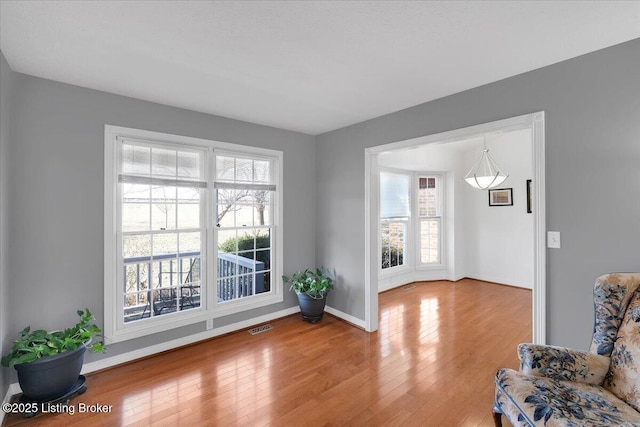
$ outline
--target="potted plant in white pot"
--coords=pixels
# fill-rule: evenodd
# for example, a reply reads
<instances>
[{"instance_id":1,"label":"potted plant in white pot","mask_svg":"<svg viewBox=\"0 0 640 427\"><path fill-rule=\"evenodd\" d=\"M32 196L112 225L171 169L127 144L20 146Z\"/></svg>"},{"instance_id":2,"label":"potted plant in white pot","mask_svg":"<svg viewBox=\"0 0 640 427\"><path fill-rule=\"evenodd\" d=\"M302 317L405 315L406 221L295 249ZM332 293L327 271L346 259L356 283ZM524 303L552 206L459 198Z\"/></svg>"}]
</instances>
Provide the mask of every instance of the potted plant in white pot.
<instances>
[{"instance_id":1,"label":"potted plant in white pot","mask_svg":"<svg viewBox=\"0 0 640 427\"><path fill-rule=\"evenodd\" d=\"M296 292L303 320L316 323L322 319L326 302L326 298L327 294L334 286L335 279L331 276L326 268L320 267L315 270L307 269L303 271L298 271L290 277L282 276L285 283L290 285L290 289Z\"/></svg>"},{"instance_id":2,"label":"potted plant in white pot","mask_svg":"<svg viewBox=\"0 0 640 427\"><path fill-rule=\"evenodd\" d=\"M17 371L19 383L23 392L23 400L35 402L43 402L52 401L63 396L71 391L79 380L86 349L104 353L106 349L101 341L91 344L93 338L100 336L101 330L93 323L95 319L87 308L86 311L77 310L80 320L73 327L59 331L48 332L44 330L31 331L29 326L20 332L20 336L14 343L9 353L2 357L1 364L7 367L13 366Z\"/></svg>"}]
</instances>

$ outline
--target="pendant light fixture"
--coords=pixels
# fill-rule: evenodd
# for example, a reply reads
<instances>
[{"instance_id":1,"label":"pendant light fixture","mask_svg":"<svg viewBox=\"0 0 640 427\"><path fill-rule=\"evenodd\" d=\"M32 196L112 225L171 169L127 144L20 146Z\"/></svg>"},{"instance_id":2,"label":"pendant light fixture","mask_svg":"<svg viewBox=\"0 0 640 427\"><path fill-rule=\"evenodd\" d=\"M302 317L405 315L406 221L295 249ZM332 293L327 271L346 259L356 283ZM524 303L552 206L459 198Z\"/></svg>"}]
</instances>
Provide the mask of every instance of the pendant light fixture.
<instances>
[{"instance_id":1,"label":"pendant light fixture","mask_svg":"<svg viewBox=\"0 0 640 427\"><path fill-rule=\"evenodd\" d=\"M483 190L496 187L506 180L508 177L499 167L489 154L489 149L486 148L486 137L483 136L483 148L480 158L463 179L471 186L477 189Z\"/></svg>"}]
</instances>

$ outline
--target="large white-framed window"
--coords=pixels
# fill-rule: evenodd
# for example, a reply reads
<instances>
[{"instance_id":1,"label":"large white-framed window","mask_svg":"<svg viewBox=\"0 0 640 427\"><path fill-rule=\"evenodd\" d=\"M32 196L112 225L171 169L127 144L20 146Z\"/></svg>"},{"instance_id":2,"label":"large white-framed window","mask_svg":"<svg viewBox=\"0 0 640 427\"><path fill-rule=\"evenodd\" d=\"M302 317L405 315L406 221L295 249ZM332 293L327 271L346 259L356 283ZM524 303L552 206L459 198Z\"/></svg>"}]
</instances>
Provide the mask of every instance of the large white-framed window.
<instances>
[{"instance_id":1,"label":"large white-framed window","mask_svg":"<svg viewBox=\"0 0 640 427\"><path fill-rule=\"evenodd\" d=\"M429 267L438 267L443 265L443 204L444 206L443 178L442 174L428 173L417 173L415 179L417 182L417 201L416 205L417 209L417 237L418 249L417 254L418 262L418 266Z\"/></svg>"},{"instance_id":2,"label":"large white-framed window","mask_svg":"<svg viewBox=\"0 0 640 427\"><path fill-rule=\"evenodd\" d=\"M408 267L409 259L407 255L411 225L411 187L412 174L390 170L381 170L380 175L380 225L379 229L380 269L382 274L391 274Z\"/></svg>"},{"instance_id":3,"label":"large white-framed window","mask_svg":"<svg viewBox=\"0 0 640 427\"><path fill-rule=\"evenodd\" d=\"M282 232L281 218L282 188L282 152L273 150L107 125L105 129L105 337L108 342L117 342L282 301Z\"/></svg>"}]
</instances>

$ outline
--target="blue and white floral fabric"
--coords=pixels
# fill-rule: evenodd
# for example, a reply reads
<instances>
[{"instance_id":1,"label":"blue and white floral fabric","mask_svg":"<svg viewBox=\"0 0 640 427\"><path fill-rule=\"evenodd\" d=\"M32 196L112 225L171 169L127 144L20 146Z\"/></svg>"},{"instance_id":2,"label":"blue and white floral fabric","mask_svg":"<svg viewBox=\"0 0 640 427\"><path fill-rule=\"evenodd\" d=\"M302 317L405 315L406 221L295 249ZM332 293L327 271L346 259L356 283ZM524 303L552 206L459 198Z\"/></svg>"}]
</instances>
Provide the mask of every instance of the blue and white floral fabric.
<instances>
[{"instance_id":1,"label":"blue and white floral fabric","mask_svg":"<svg viewBox=\"0 0 640 427\"><path fill-rule=\"evenodd\" d=\"M640 377L639 372L640 366L640 290L636 290L627 309L624 317L620 326L611 356L611 363L609 371L604 381L604 385L607 389L639 411L640 411Z\"/></svg>"},{"instance_id":2,"label":"blue and white floral fabric","mask_svg":"<svg viewBox=\"0 0 640 427\"><path fill-rule=\"evenodd\" d=\"M590 349L590 352L607 356L611 354L618 331L623 317L630 300L633 294L640 285L640 273L615 273L606 275L597 278L594 290L594 297L595 319L594 332Z\"/></svg>"},{"instance_id":3,"label":"blue and white floral fabric","mask_svg":"<svg viewBox=\"0 0 640 427\"><path fill-rule=\"evenodd\" d=\"M521 361L520 372L509 369L500 369L496 376L496 396L494 411L505 415L514 426L531 426L604 427L614 426L627 427L640 427L640 289L640 273L616 273L598 277L594 289L595 323L593 337L589 353L560 347L522 344L517 349Z\"/></svg>"},{"instance_id":4,"label":"blue and white floral fabric","mask_svg":"<svg viewBox=\"0 0 640 427\"><path fill-rule=\"evenodd\" d=\"M531 375L542 376L561 381L583 382L591 384L601 385L609 369L610 361L609 357L561 347L530 344L520 344L517 349L520 360L520 372Z\"/></svg>"},{"instance_id":5,"label":"blue and white floral fabric","mask_svg":"<svg viewBox=\"0 0 640 427\"><path fill-rule=\"evenodd\" d=\"M629 405L601 386L579 382L559 381L553 379L524 374L510 369L503 369L498 372L496 377L497 391L496 396L498 403L513 425L519 426L582 427L640 426L640 414Z\"/></svg>"}]
</instances>

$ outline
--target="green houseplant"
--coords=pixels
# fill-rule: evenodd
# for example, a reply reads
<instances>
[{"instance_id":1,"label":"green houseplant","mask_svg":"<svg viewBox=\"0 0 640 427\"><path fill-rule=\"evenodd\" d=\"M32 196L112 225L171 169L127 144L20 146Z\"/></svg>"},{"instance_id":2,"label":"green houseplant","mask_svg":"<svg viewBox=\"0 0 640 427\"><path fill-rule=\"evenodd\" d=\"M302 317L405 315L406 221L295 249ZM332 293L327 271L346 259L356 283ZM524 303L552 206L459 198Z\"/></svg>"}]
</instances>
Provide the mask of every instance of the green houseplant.
<instances>
[{"instance_id":1,"label":"green houseplant","mask_svg":"<svg viewBox=\"0 0 640 427\"><path fill-rule=\"evenodd\" d=\"M90 311L77 310L80 319L73 327L58 331L48 332L44 330L31 331L30 326L23 329L8 354L2 357L0 363L4 366L9 367L13 366L18 372L18 379L24 395L32 401L47 401L63 395L74 386L79 377L83 362L84 354L87 348L93 351L105 353L106 349L102 342L91 343L93 338L101 336L101 330L93 323L95 319Z\"/></svg>"},{"instance_id":2,"label":"green houseplant","mask_svg":"<svg viewBox=\"0 0 640 427\"><path fill-rule=\"evenodd\" d=\"M322 319L326 302L326 297L328 292L333 289L335 280L324 266L314 270L308 269L294 273L291 277L286 276L282 276L285 283L290 285L290 289L296 292L303 320L316 323Z\"/></svg>"}]
</instances>

